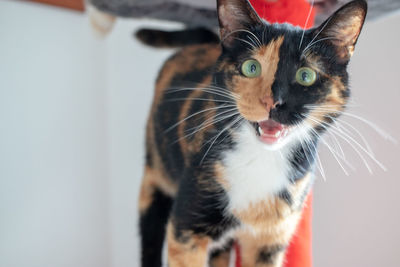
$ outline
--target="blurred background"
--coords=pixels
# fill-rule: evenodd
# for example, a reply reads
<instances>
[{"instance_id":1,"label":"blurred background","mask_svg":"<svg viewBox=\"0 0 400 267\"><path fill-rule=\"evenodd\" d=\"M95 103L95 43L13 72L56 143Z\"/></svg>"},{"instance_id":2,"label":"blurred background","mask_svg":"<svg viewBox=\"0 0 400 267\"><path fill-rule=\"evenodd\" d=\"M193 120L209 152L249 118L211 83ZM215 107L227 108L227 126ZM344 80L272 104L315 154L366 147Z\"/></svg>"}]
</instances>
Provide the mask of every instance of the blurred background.
<instances>
[{"instance_id":1,"label":"blurred background","mask_svg":"<svg viewBox=\"0 0 400 267\"><path fill-rule=\"evenodd\" d=\"M161 64L174 51L168 50L157 50L140 45L131 34L142 26L175 29L182 26L177 23L144 19L118 19L108 36L101 38L94 31L85 13L31 2L2 0L0 4L0 267L117 267L138 266L137 200L144 160L144 128L152 97L154 81ZM359 149L374 174L370 174L362 159L347 142L341 141L347 160L355 168L345 167L350 175L346 174L326 147L321 144L320 155L326 178L319 173L314 190L313 245L315 266L336 267L400 266L400 210L398 198L400 194L400 153L399 146L385 139L364 122L349 115L342 119L355 127L368 141L378 160L386 167L386 172L364 152ZM400 43L400 12L395 12L381 18L368 21L363 30L350 66L353 103L349 111L378 125L400 141L399 81ZM365 146L357 132L353 131L355 140Z\"/></svg>"}]
</instances>

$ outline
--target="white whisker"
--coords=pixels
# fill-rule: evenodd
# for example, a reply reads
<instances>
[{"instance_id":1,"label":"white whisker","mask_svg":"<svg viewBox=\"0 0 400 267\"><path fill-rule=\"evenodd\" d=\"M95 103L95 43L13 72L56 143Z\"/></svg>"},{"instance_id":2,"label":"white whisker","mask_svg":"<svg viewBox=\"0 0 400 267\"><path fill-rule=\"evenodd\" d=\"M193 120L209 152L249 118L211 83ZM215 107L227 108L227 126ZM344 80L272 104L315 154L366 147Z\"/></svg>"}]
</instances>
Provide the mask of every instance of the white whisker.
<instances>
[{"instance_id":1,"label":"white whisker","mask_svg":"<svg viewBox=\"0 0 400 267\"><path fill-rule=\"evenodd\" d=\"M353 138L347 134L345 132L341 131L334 126L327 123L323 121L321 121L315 118L311 118L311 116L306 117L313 121L325 129L328 130L328 126L332 126L331 131L336 134L349 144L357 153L363 161L368 170L371 174L373 173L368 163L361 153L357 148L358 147L362 151L382 169L382 170L387 171L386 167L380 162L359 143ZM356 145L357 147L353 146Z\"/></svg>"},{"instance_id":2,"label":"white whisker","mask_svg":"<svg viewBox=\"0 0 400 267\"><path fill-rule=\"evenodd\" d=\"M398 141L395 139L389 134L377 125L374 123L366 119L354 114L348 112L335 110L326 108L315 108L314 111L325 112L330 112L338 114L342 114L359 120L363 122L369 126L374 130L382 137L387 140L390 141L395 144L398 144Z\"/></svg>"},{"instance_id":3,"label":"white whisker","mask_svg":"<svg viewBox=\"0 0 400 267\"><path fill-rule=\"evenodd\" d=\"M305 48L302 53L303 56L308 50L309 50L313 47L312 46L319 42L326 40L332 40L337 39L335 40L340 40L340 39L333 37L324 37L326 38L322 38L315 41L310 44L309 44L308 48Z\"/></svg>"},{"instance_id":4,"label":"white whisker","mask_svg":"<svg viewBox=\"0 0 400 267\"><path fill-rule=\"evenodd\" d=\"M315 145L312 141L313 140L309 140L310 142L305 144L307 145L308 147L310 143L313 147L314 148L315 154L317 161L318 164L317 165L324 180L326 181L326 177L325 172L323 168L322 163L319 156L318 151Z\"/></svg>"},{"instance_id":5,"label":"white whisker","mask_svg":"<svg viewBox=\"0 0 400 267\"><path fill-rule=\"evenodd\" d=\"M240 114L239 113L236 108L233 108L222 112L221 112L214 116L206 120L199 125L186 130L186 132L188 132L194 129L197 131L201 130L211 125L230 117L234 115Z\"/></svg>"},{"instance_id":6,"label":"white whisker","mask_svg":"<svg viewBox=\"0 0 400 267\"><path fill-rule=\"evenodd\" d=\"M249 45L254 49L257 49L257 47L251 43L243 39L236 37L234 38L236 39L243 42L248 44Z\"/></svg>"},{"instance_id":7,"label":"white whisker","mask_svg":"<svg viewBox=\"0 0 400 267\"><path fill-rule=\"evenodd\" d=\"M310 42L305 48L302 53L303 55L304 50L308 48L310 44L314 41L325 28L328 24L330 21L332 17L330 17L324 24L322 28L320 30L314 37Z\"/></svg>"},{"instance_id":8,"label":"white whisker","mask_svg":"<svg viewBox=\"0 0 400 267\"><path fill-rule=\"evenodd\" d=\"M235 95L212 88L175 88L177 89L171 88L166 91L166 94L169 94L184 91L199 91L208 93L224 97L226 97L233 100L237 100L237 96L236 98Z\"/></svg>"},{"instance_id":9,"label":"white whisker","mask_svg":"<svg viewBox=\"0 0 400 267\"><path fill-rule=\"evenodd\" d=\"M308 162L311 167L312 165L310 159L309 159L307 150L304 146L304 144L303 139L298 137L298 141L299 140L305 154L306 159Z\"/></svg>"},{"instance_id":10,"label":"white whisker","mask_svg":"<svg viewBox=\"0 0 400 267\"><path fill-rule=\"evenodd\" d=\"M364 144L369 152L372 154L370 155L374 155L374 154L371 147L366 139L361 133L360 131L359 131L353 126L349 123L345 121L338 118L336 118L335 123L339 129L341 127L343 130L348 132L348 134L351 134L351 132L340 124L344 124L351 128L352 130L356 132L356 133L361 139ZM332 118L331 116L328 117Z\"/></svg>"},{"instance_id":11,"label":"white whisker","mask_svg":"<svg viewBox=\"0 0 400 267\"><path fill-rule=\"evenodd\" d=\"M208 153L215 142L223 132L224 132L231 127L240 120L243 118L239 117L238 118L234 120L234 121L229 124L222 130L220 132L217 136L212 139L214 139L211 144L206 151L202 158L200 162L200 166L202 164Z\"/></svg>"},{"instance_id":12,"label":"white whisker","mask_svg":"<svg viewBox=\"0 0 400 267\"><path fill-rule=\"evenodd\" d=\"M221 100L205 98L187 98L181 97L183 98L173 98L164 100L164 102L168 102L183 101L187 100L202 101L207 101L221 103L226 103L235 104L235 102L226 100Z\"/></svg>"},{"instance_id":13,"label":"white whisker","mask_svg":"<svg viewBox=\"0 0 400 267\"><path fill-rule=\"evenodd\" d=\"M248 33L254 37L257 42L257 43L260 47L262 44L258 37L255 34L248 30L244 29L239 29L234 31L233 31L227 34L222 40L222 42L228 37L233 34L239 32L244 32Z\"/></svg>"},{"instance_id":14,"label":"white whisker","mask_svg":"<svg viewBox=\"0 0 400 267\"><path fill-rule=\"evenodd\" d=\"M236 126L233 126L233 129L234 131L238 129L240 125L240 124L244 119L245 118L240 118L242 119L238 121ZM230 135L226 134L224 138L219 142L217 143L220 144Z\"/></svg>"},{"instance_id":15,"label":"white whisker","mask_svg":"<svg viewBox=\"0 0 400 267\"><path fill-rule=\"evenodd\" d=\"M186 138L191 136L204 129L212 125L217 123L235 116L239 114L239 113L240 112L236 111L228 110L232 112L233 113L231 113L227 115L218 117L218 115L214 117L207 120L201 124L199 126L188 129L187 131L189 131L193 130L193 131L179 138L170 145L172 145Z\"/></svg>"},{"instance_id":16,"label":"white whisker","mask_svg":"<svg viewBox=\"0 0 400 267\"><path fill-rule=\"evenodd\" d=\"M254 46L259 46L257 43L257 41L253 39L249 34L247 37L249 40L250 41L251 41L253 45L254 43Z\"/></svg>"},{"instance_id":17,"label":"white whisker","mask_svg":"<svg viewBox=\"0 0 400 267\"><path fill-rule=\"evenodd\" d=\"M329 130L328 132L329 136L334 140L334 144L337 144L334 146L337 146L340 151L341 155L344 161L345 159L346 161L346 157L341 145L339 141L334 134L332 134Z\"/></svg>"},{"instance_id":18,"label":"white whisker","mask_svg":"<svg viewBox=\"0 0 400 267\"><path fill-rule=\"evenodd\" d=\"M312 11L312 10L314 6L314 0L312 0L312 2L307 16L306 21L303 28L303 31L300 42L298 50L299 48L300 50L303 41L306 29L306 27L310 18Z\"/></svg>"},{"instance_id":19,"label":"white whisker","mask_svg":"<svg viewBox=\"0 0 400 267\"><path fill-rule=\"evenodd\" d=\"M217 110L217 109L230 107L234 107L237 105L228 105L224 104L224 105L219 106L205 109L194 113L188 116L174 124L165 130L164 133L167 133L173 129L180 124L193 117L202 113L209 111Z\"/></svg>"},{"instance_id":20,"label":"white whisker","mask_svg":"<svg viewBox=\"0 0 400 267\"><path fill-rule=\"evenodd\" d=\"M349 174L342 164L339 158L341 159L347 164L346 160L335 150L327 143L322 136L317 133L310 125L310 126L309 126L311 130L318 138L329 150L332 154L335 159L338 163L339 165L342 169L346 176L349 176Z\"/></svg>"}]
</instances>

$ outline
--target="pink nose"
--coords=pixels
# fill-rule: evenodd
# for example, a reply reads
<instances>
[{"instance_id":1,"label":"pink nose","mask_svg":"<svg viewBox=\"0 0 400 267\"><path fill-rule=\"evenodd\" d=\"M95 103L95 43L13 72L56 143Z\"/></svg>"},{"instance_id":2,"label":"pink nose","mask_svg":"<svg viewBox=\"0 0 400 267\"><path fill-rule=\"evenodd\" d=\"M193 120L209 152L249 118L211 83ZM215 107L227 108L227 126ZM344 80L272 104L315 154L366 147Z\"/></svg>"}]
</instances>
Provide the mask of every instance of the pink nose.
<instances>
[{"instance_id":1,"label":"pink nose","mask_svg":"<svg viewBox=\"0 0 400 267\"><path fill-rule=\"evenodd\" d=\"M279 103L280 102L274 102L273 98L270 96L268 96L260 100L262 104L266 109L268 113L270 113L271 109L275 108Z\"/></svg>"}]
</instances>

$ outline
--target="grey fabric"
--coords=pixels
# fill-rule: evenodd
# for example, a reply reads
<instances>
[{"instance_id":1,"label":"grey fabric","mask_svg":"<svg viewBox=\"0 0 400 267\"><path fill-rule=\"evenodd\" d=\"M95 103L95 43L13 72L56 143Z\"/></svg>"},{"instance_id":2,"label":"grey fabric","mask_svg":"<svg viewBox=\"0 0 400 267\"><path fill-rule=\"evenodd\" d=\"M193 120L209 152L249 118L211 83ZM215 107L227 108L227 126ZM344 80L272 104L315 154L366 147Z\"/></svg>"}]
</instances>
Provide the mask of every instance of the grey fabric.
<instances>
[{"instance_id":1,"label":"grey fabric","mask_svg":"<svg viewBox=\"0 0 400 267\"><path fill-rule=\"evenodd\" d=\"M201 26L210 27L214 27L218 25L215 8L216 4L216 0L88 0L99 9L107 13L117 16L137 18L141 18L145 17L173 21L181 22L186 24L190 27ZM400 0L368 0L369 8L367 19L373 19L384 15L394 11L400 9ZM320 23L324 20L338 8L351 0L315 0L315 7L318 11L316 18L316 24Z\"/></svg>"},{"instance_id":2,"label":"grey fabric","mask_svg":"<svg viewBox=\"0 0 400 267\"><path fill-rule=\"evenodd\" d=\"M209 27L214 27L218 25L215 8L200 7L196 5L187 4L180 2L164 0L90 0L92 4L100 10L117 16L126 17L141 18L145 17L180 22L184 23L191 27L200 26Z\"/></svg>"},{"instance_id":3,"label":"grey fabric","mask_svg":"<svg viewBox=\"0 0 400 267\"><path fill-rule=\"evenodd\" d=\"M400 9L400 0L367 0L368 4L368 9L367 20L369 20L384 16L392 12ZM321 23L328 17L336 10L340 7L346 3L350 2L352 0L319 0L321 1L316 0L316 7L318 11L315 22L317 25Z\"/></svg>"}]
</instances>

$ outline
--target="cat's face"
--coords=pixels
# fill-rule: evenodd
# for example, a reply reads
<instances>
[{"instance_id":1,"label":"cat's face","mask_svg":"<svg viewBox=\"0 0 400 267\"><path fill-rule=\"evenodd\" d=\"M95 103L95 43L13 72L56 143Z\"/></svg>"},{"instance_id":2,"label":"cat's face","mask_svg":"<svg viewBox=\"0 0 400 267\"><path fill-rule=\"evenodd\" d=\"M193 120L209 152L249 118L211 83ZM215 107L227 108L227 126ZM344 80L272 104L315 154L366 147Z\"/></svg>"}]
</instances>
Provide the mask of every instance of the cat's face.
<instances>
[{"instance_id":1,"label":"cat's face","mask_svg":"<svg viewBox=\"0 0 400 267\"><path fill-rule=\"evenodd\" d=\"M360 0L351 2L339 10L318 28L305 31L299 28L288 25L269 24L259 19L247 1L233 0L220 0L218 5L223 51L218 67L221 85L231 91L241 116L247 120L254 128L255 133L263 143L273 146L284 143L292 136L304 132L314 131L318 133L325 130L332 118L336 116L346 105L349 95L349 90L347 85L348 77L346 70L347 65L362 27L366 13L366 3Z\"/></svg>"}]
</instances>

